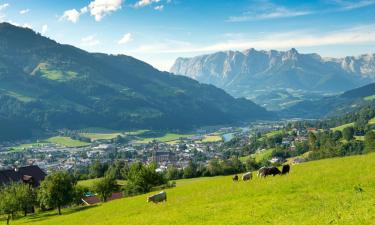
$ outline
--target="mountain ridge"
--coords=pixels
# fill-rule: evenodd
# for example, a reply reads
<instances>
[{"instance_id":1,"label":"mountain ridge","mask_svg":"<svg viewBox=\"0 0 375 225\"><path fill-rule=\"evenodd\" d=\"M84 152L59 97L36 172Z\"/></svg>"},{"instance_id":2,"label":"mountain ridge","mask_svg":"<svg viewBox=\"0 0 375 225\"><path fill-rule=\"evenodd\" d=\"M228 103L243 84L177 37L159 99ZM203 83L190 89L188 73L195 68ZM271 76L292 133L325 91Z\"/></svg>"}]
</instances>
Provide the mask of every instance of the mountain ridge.
<instances>
[{"instance_id":1,"label":"mountain ridge","mask_svg":"<svg viewBox=\"0 0 375 225\"><path fill-rule=\"evenodd\" d=\"M20 124L26 137L35 130L76 129L84 127L102 127L116 129L135 129L139 128L158 129L189 129L205 125L224 124L268 118L273 115L250 101L243 99L235 99L222 90L210 85L205 85L186 77L173 75L166 72L161 72L146 63L129 56L121 55L110 55L99 53L90 53L69 45L63 45L42 36L29 29L17 27L10 24L0 23L0 103L0 120L8 124L15 121L27 121L26 126ZM0 132L5 135L6 130L2 128Z\"/></svg>"},{"instance_id":2,"label":"mountain ridge","mask_svg":"<svg viewBox=\"0 0 375 225\"><path fill-rule=\"evenodd\" d=\"M305 54L301 54L294 48L287 51L266 50L256 50L253 48L242 51L224 51L188 58L178 58L170 70L171 73L187 76L197 80L203 83L208 83L224 89L229 93L237 97L246 97L252 99L258 90L283 88L300 89L310 91L317 91L334 93L341 92L361 86L375 80L375 54L365 54L354 57L345 57L340 59L332 58L324 58L315 53Z\"/></svg>"}]
</instances>

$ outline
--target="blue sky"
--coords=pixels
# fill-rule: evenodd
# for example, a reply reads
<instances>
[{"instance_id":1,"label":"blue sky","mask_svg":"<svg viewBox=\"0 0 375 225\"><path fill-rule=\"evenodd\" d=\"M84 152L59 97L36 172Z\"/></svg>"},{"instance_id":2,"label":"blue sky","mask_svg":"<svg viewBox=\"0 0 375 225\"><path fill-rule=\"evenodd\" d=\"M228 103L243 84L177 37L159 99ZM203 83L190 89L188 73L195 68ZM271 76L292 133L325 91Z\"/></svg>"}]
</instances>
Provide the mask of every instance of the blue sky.
<instances>
[{"instance_id":1,"label":"blue sky","mask_svg":"<svg viewBox=\"0 0 375 225\"><path fill-rule=\"evenodd\" d=\"M74 45L91 52L100 52L130 55L145 61L162 70L168 70L177 57L186 57L226 50L243 50L248 48L285 50L294 47L302 53L315 52L327 57L337 57L375 52L375 0L321 0L317 1L257 0L97 0L0 0L0 21L6 21L21 26L29 27L61 43Z\"/></svg>"}]
</instances>

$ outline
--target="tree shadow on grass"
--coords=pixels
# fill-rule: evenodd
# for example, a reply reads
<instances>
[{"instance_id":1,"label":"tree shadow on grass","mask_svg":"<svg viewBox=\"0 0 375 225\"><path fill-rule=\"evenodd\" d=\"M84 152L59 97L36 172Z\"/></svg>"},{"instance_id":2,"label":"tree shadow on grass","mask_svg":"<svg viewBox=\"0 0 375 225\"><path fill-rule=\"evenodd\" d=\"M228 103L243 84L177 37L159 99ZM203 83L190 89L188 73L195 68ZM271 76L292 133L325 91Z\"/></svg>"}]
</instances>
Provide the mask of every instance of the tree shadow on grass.
<instances>
[{"instance_id":1,"label":"tree shadow on grass","mask_svg":"<svg viewBox=\"0 0 375 225\"><path fill-rule=\"evenodd\" d=\"M26 217L26 220L32 222L37 222L45 220L51 217L58 216L57 210L51 210L51 211L39 213L32 214ZM94 208L100 206L98 205L92 205L90 206L84 206L72 208L68 208L68 209L62 211L62 215L60 216L67 215L68 215L82 211L83 211Z\"/></svg>"}]
</instances>

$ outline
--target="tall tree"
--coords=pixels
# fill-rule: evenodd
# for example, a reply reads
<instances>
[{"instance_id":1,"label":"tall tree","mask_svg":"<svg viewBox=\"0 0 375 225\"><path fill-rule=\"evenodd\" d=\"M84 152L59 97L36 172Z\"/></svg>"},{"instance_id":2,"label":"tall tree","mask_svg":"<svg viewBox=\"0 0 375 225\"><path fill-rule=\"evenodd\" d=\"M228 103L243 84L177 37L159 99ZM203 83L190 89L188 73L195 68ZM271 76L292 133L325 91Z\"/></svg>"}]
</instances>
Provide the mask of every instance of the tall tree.
<instances>
[{"instance_id":1,"label":"tall tree","mask_svg":"<svg viewBox=\"0 0 375 225\"><path fill-rule=\"evenodd\" d=\"M354 135L355 131L353 127L346 127L345 129L344 127L342 134L343 132L343 138L348 141L352 140L354 137Z\"/></svg>"},{"instance_id":2,"label":"tall tree","mask_svg":"<svg viewBox=\"0 0 375 225\"><path fill-rule=\"evenodd\" d=\"M116 181L114 178L114 177L109 176L105 176L105 177L99 179L94 185L94 191L97 193L101 200L103 202L107 201L108 198L112 195L113 191L115 191L117 186Z\"/></svg>"},{"instance_id":3,"label":"tall tree","mask_svg":"<svg viewBox=\"0 0 375 225\"><path fill-rule=\"evenodd\" d=\"M49 207L58 208L58 214L61 215L61 207L72 203L74 196L75 180L66 172L55 172L50 175L49 174L41 184L38 193L38 199L41 205Z\"/></svg>"},{"instance_id":4,"label":"tall tree","mask_svg":"<svg viewBox=\"0 0 375 225\"><path fill-rule=\"evenodd\" d=\"M374 152L375 150L375 132L373 131L368 131L365 136L365 151L368 152Z\"/></svg>"}]
</instances>

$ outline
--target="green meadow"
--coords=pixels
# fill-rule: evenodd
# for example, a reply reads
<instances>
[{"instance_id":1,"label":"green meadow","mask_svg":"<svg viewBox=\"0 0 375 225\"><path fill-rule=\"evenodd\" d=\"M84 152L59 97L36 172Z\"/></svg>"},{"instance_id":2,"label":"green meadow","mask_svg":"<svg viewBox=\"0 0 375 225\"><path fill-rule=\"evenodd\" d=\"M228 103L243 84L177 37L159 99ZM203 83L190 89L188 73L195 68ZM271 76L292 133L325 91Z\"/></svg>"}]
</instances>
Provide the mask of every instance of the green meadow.
<instances>
[{"instance_id":1,"label":"green meadow","mask_svg":"<svg viewBox=\"0 0 375 225\"><path fill-rule=\"evenodd\" d=\"M354 123L350 123L342 125L341 125L330 129L333 131L342 131L346 128L349 127L353 127L354 125Z\"/></svg>"},{"instance_id":2,"label":"green meadow","mask_svg":"<svg viewBox=\"0 0 375 225\"><path fill-rule=\"evenodd\" d=\"M140 225L211 224L235 225L246 224L276 224L280 225L321 224L374 224L375 218L375 178L373 172L375 168L375 154L364 155L341 158L336 158L310 162L292 166L290 174L285 176L268 177L264 179L256 178L249 182L233 182L230 176L181 180L177 181L177 187L167 190L168 199L166 203L155 204L146 202L146 198L149 194L114 201L90 207L82 207L64 210L62 216L57 216L55 211L33 215L13 221L12 224L49 225L101 225L124 224Z\"/></svg>"},{"instance_id":3,"label":"green meadow","mask_svg":"<svg viewBox=\"0 0 375 225\"><path fill-rule=\"evenodd\" d=\"M45 140L47 142L53 143L61 145L68 147L82 147L90 145L90 143L84 142L77 140L75 140L69 137L61 136L54 136L56 137L52 137Z\"/></svg>"}]
</instances>

